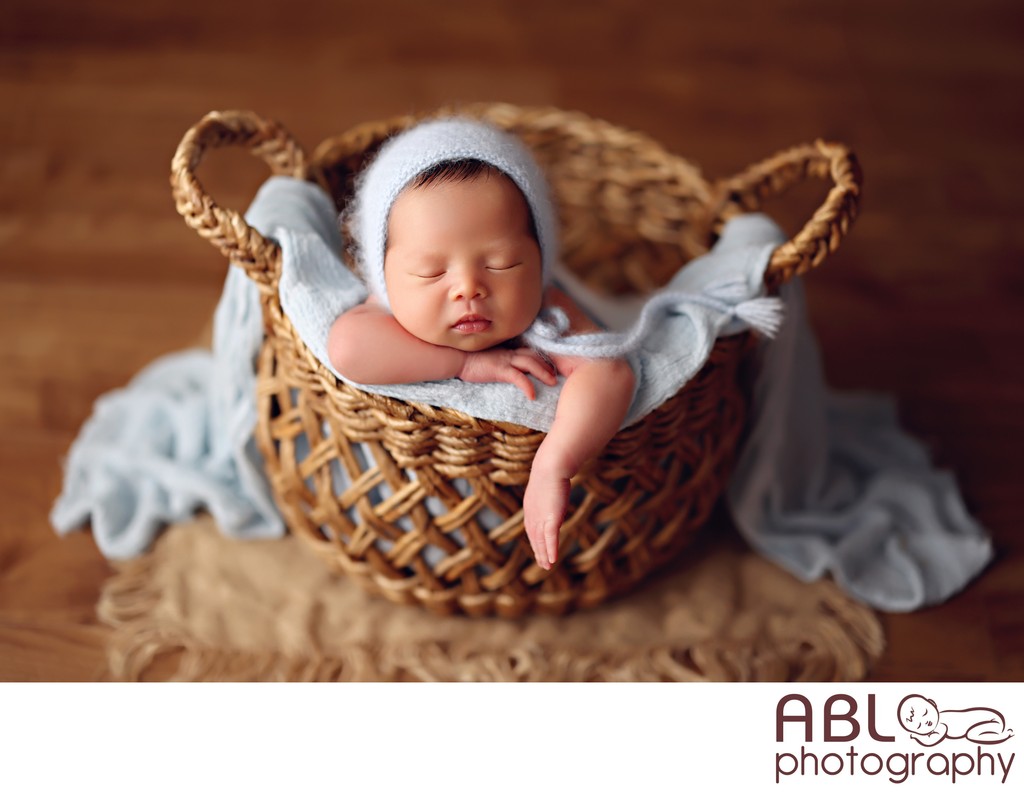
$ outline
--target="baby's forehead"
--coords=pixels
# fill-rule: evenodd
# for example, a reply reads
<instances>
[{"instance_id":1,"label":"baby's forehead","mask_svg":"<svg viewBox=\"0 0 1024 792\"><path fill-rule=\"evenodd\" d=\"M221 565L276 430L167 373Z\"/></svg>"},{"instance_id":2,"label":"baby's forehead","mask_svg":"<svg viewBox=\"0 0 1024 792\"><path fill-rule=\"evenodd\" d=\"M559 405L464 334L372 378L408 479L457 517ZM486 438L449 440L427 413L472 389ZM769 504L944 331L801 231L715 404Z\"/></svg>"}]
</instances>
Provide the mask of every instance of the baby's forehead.
<instances>
[{"instance_id":1,"label":"baby's forehead","mask_svg":"<svg viewBox=\"0 0 1024 792\"><path fill-rule=\"evenodd\" d=\"M511 177L497 169L475 172L465 177L437 179L421 182L413 180L401 189L388 210L385 249L390 246L391 238L397 228L405 229L404 222L421 223L428 219L436 221L440 218L472 216L477 209L490 221L494 218L511 233L526 232L534 241L538 241L536 225L528 200Z\"/></svg>"}]
</instances>

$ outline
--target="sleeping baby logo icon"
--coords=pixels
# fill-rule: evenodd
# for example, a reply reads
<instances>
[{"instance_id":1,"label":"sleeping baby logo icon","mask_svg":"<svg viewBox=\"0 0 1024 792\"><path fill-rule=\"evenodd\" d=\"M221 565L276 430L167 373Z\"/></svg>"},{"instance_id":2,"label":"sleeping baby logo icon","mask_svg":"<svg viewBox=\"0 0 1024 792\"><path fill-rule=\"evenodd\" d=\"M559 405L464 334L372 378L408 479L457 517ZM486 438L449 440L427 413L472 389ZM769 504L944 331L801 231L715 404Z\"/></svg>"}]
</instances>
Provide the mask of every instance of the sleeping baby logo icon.
<instances>
[{"instance_id":1,"label":"sleeping baby logo icon","mask_svg":"<svg viewBox=\"0 0 1024 792\"><path fill-rule=\"evenodd\" d=\"M1003 743L1014 735L1013 730L1006 727L1005 719L1001 712L987 707L974 707L966 709L952 709L940 710L934 701L917 694L910 694L902 700L898 708L898 718L901 726L912 735L913 739L925 746L933 746L945 740L963 739L982 745L993 745Z\"/></svg>"},{"instance_id":2,"label":"sleeping baby logo icon","mask_svg":"<svg viewBox=\"0 0 1024 792\"><path fill-rule=\"evenodd\" d=\"M775 784L791 784L802 781L817 785L830 779L867 788L878 782L935 788L934 784L965 782L1005 786L1010 779L1015 757L1014 729L1009 727L1004 711L988 706L954 707L941 705L960 703L914 691L899 699L869 693L864 697L842 693L827 696L823 701L813 696L789 693L778 700L776 710ZM894 730L893 713L902 731ZM1004 703L1016 713L1009 698Z\"/></svg>"}]
</instances>

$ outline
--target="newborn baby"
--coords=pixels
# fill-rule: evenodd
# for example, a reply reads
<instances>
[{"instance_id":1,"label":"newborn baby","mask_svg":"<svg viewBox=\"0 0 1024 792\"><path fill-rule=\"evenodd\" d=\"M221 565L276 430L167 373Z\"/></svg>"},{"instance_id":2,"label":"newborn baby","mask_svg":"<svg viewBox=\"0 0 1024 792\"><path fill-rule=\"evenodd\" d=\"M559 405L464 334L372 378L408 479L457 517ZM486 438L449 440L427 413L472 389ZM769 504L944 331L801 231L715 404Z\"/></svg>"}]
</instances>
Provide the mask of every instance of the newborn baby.
<instances>
[{"instance_id":1,"label":"newborn baby","mask_svg":"<svg viewBox=\"0 0 1024 792\"><path fill-rule=\"evenodd\" d=\"M568 503L570 480L588 460L599 454L620 427L632 400L636 380L628 363L621 359L544 355L519 342L544 308L560 308L569 319L571 332L591 332L597 329L565 293L549 283L557 251L554 213L542 173L525 146L512 136L479 121L453 118L422 123L388 141L360 179L348 220L356 248L356 257L372 296L335 319L328 339L328 353L332 366L350 381L367 384L393 384L457 378L470 382L512 383L529 399L535 399L535 380L551 387L564 377L554 421L535 455L523 503L525 529L538 565L549 570L559 557L559 534Z\"/></svg>"}]
</instances>

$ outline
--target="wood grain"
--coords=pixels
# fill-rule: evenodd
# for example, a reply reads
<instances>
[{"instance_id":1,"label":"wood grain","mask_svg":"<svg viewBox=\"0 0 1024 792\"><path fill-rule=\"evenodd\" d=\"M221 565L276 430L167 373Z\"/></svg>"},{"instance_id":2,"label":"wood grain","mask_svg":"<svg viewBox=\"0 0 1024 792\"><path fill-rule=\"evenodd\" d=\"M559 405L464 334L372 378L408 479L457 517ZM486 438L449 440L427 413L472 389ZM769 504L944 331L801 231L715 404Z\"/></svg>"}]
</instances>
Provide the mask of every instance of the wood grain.
<instances>
[{"instance_id":1,"label":"wood grain","mask_svg":"<svg viewBox=\"0 0 1024 792\"><path fill-rule=\"evenodd\" d=\"M1023 225L1024 119L1019 94L1024 74L1024 9L1011 0L966 3L874 0L819 2L648 3L414 2L280 4L262 0L238 3L9 0L0 38L0 292L0 437L0 680L102 678L104 632L92 612L100 583L112 571L86 533L58 539L46 518L60 485L60 460L98 395L123 384L153 357L191 345L216 304L226 265L175 214L167 182L170 158L184 130L210 109L244 107L281 120L308 146L361 121L448 103L497 100L577 109L650 134L715 176L726 176L786 146L820 137L840 139L856 148L867 177L862 216L837 256L805 280L830 382L837 387L882 390L897 396L905 423L958 478L971 510L993 534L1000 556L982 577L949 602L917 613L885 616L889 647L871 678L878 680L1024 680L1024 505L1018 460L1024 441ZM265 174L254 161L224 152L203 163L201 176L222 204L243 209ZM794 231L820 196L808 189L771 208Z\"/></svg>"}]
</instances>

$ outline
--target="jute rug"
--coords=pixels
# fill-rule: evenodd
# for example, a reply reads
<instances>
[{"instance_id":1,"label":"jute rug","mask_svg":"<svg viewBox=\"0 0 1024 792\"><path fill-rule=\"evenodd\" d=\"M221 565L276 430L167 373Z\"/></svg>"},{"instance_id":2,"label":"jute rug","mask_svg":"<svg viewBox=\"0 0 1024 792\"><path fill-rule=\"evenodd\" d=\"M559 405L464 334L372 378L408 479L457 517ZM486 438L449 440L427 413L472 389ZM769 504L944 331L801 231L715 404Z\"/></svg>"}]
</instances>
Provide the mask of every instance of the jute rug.
<instances>
[{"instance_id":1,"label":"jute rug","mask_svg":"<svg viewBox=\"0 0 1024 792\"><path fill-rule=\"evenodd\" d=\"M208 517L167 529L149 555L123 565L105 587L99 605L100 618L115 628L109 648L110 676L121 681L152 678L156 667L175 680L510 681L852 681L862 679L884 648L881 625L871 610L849 599L829 580L805 585L746 549L727 529L699 542L680 562L633 593L599 608L563 617L535 617L518 621L443 617L370 597L348 579L336 577L297 539L244 543L222 537Z\"/></svg>"}]
</instances>

